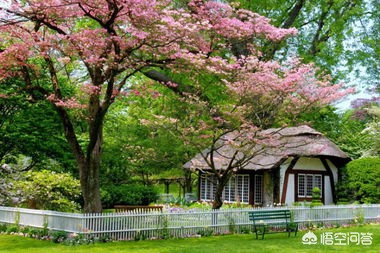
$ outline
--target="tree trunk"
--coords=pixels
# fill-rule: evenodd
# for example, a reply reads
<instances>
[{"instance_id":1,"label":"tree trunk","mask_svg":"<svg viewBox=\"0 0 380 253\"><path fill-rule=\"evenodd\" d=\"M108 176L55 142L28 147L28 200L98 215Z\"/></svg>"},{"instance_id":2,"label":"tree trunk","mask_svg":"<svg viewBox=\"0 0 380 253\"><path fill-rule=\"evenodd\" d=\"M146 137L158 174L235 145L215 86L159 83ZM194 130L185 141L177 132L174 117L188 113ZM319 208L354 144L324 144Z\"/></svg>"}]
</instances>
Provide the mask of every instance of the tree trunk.
<instances>
[{"instance_id":1,"label":"tree trunk","mask_svg":"<svg viewBox=\"0 0 380 253\"><path fill-rule=\"evenodd\" d=\"M225 186L230 178L232 174L231 174L226 171L221 177L217 179L216 189L213 202L212 209L220 209L220 208L223 204L223 191Z\"/></svg>"},{"instance_id":2,"label":"tree trunk","mask_svg":"<svg viewBox=\"0 0 380 253\"><path fill-rule=\"evenodd\" d=\"M85 163L79 165L80 173L80 177L81 187L84 204L83 208L85 213L102 213L102 207L100 193L99 170L100 172L100 155L95 155L87 159Z\"/></svg>"},{"instance_id":3,"label":"tree trunk","mask_svg":"<svg viewBox=\"0 0 380 253\"><path fill-rule=\"evenodd\" d=\"M192 191L192 183L193 185L192 173L191 171L185 170L184 173L184 184L183 189L184 187L184 193L191 193Z\"/></svg>"},{"instance_id":4,"label":"tree trunk","mask_svg":"<svg viewBox=\"0 0 380 253\"><path fill-rule=\"evenodd\" d=\"M98 213L102 212L102 209L100 193L100 171L101 151L103 140L103 115L94 113L95 117L89 124L90 129L89 142L87 149L87 153L85 154L77 139L74 128L69 116L64 108L56 107L58 112L61 117L64 128L65 136L77 161L79 170L82 195L84 202L84 206L83 208L85 213Z\"/></svg>"},{"instance_id":5,"label":"tree trunk","mask_svg":"<svg viewBox=\"0 0 380 253\"><path fill-rule=\"evenodd\" d=\"M75 156L78 165L80 177L80 181L82 193L84 204L83 209L85 213L102 213L102 207L100 193L100 164L101 158L102 136L102 126L98 132L95 139L94 137L90 138L90 143L88 148L87 155L84 155L77 141L73 128L69 126L68 130L70 131L65 131L67 140L71 145L72 151ZM71 123L67 125L71 126Z\"/></svg>"},{"instance_id":6,"label":"tree trunk","mask_svg":"<svg viewBox=\"0 0 380 253\"><path fill-rule=\"evenodd\" d=\"M222 196L224 187L222 187L218 184L214 197L214 200L212 205L212 209L220 209L220 208L223 204Z\"/></svg>"},{"instance_id":7,"label":"tree trunk","mask_svg":"<svg viewBox=\"0 0 380 253\"><path fill-rule=\"evenodd\" d=\"M84 213L98 213L102 212L102 208L100 192L100 172L101 156L103 141L103 122L104 118L100 108L98 106L98 97L94 95L95 101L89 109L94 114L93 120L89 122L89 143L87 147L87 153L86 157L85 162L80 168L80 178L83 198L84 200Z\"/></svg>"}]
</instances>

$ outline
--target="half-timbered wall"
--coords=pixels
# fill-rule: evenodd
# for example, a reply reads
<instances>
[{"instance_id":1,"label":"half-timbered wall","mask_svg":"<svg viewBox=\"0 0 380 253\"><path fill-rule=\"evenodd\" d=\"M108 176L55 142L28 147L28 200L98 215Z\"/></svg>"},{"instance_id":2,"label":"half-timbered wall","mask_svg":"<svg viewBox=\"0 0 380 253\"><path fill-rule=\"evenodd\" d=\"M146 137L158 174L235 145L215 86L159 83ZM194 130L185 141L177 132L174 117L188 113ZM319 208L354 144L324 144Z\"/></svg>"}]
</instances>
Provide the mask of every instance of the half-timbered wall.
<instances>
[{"instance_id":1,"label":"half-timbered wall","mask_svg":"<svg viewBox=\"0 0 380 253\"><path fill-rule=\"evenodd\" d=\"M281 203L290 204L295 202L312 201L312 189L317 186L321 191L321 201L325 204L334 204L334 193L335 185L338 179L338 170L328 159L322 158L303 157L299 158L293 158L288 160L280 166L280 195Z\"/></svg>"},{"instance_id":2,"label":"half-timbered wall","mask_svg":"<svg viewBox=\"0 0 380 253\"><path fill-rule=\"evenodd\" d=\"M223 200L226 202L239 202L259 206L271 206L279 203L291 205L296 202L310 202L312 198L311 192L314 187L320 188L322 193L321 200L324 204L333 204L335 201L335 185L338 179L338 170L331 161L326 158L312 157L299 157L294 158L290 158L283 163L278 169L259 171L242 171L230 179L223 192ZM204 174L200 174L199 181L199 200L204 201L213 201L216 188L216 178L212 176L207 176ZM275 182L273 176L276 170L277 174Z\"/></svg>"}]
</instances>

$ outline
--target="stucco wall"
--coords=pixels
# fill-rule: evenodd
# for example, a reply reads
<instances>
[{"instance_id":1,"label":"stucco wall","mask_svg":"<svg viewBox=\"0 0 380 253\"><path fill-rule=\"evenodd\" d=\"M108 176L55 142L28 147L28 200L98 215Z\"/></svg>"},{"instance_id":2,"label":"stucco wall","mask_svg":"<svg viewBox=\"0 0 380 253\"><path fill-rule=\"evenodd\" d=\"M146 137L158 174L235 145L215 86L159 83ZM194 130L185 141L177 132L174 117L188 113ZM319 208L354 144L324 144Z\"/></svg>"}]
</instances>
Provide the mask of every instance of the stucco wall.
<instances>
[{"instance_id":1,"label":"stucco wall","mask_svg":"<svg viewBox=\"0 0 380 253\"><path fill-rule=\"evenodd\" d=\"M280 167L280 181L279 179L280 183L280 199L281 201L281 197L283 193L283 188L284 184L285 174L286 171L289 166L292 159L290 158L286 160Z\"/></svg>"},{"instance_id":2,"label":"stucco wall","mask_svg":"<svg viewBox=\"0 0 380 253\"><path fill-rule=\"evenodd\" d=\"M264 187L263 196L263 206L272 206L273 204L273 183L271 175L268 171L265 171L263 174Z\"/></svg>"},{"instance_id":3,"label":"stucco wall","mask_svg":"<svg viewBox=\"0 0 380 253\"><path fill-rule=\"evenodd\" d=\"M333 174L334 182L335 185L338 181L338 170L336 166L329 160L327 159L328 166L329 166Z\"/></svg>"},{"instance_id":4,"label":"stucco wall","mask_svg":"<svg viewBox=\"0 0 380 253\"><path fill-rule=\"evenodd\" d=\"M290 205L295 202L294 196L295 184L295 179L294 174L289 174L288 181L286 197L285 202L286 204Z\"/></svg>"},{"instance_id":5,"label":"stucco wall","mask_svg":"<svg viewBox=\"0 0 380 253\"><path fill-rule=\"evenodd\" d=\"M319 158L315 158L301 157L297 162L294 167L293 169L296 170L307 170L322 171L326 171L324 167L324 166Z\"/></svg>"},{"instance_id":6,"label":"stucco wall","mask_svg":"<svg viewBox=\"0 0 380 253\"><path fill-rule=\"evenodd\" d=\"M293 170L314 171L320 171L322 172L326 170L321 160L318 158L300 157L296 163L293 168ZM290 173L288 177L288 182L287 186L285 199L285 203L289 205L293 204L295 201L295 174ZM326 175L324 177L324 196L325 204L333 204L333 198L331 186L330 181L330 177ZM285 175L288 168L292 160L293 159L289 159L280 166L280 200L283 195L284 186L285 182ZM334 186L337 182L338 178L338 170L331 161L327 160L327 162L332 171L334 182Z\"/></svg>"},{"instance_id":7,"label":"stucco wall","mask_svg":"<svg viewBox=\"0 0 380 253\"><path fill-rule=\"evenodd\" d=\"M324 192L325 204L327 205L335 203L333 201L332 188L331 190L330 177L328 176L326 176L324 177L325 181L324 188Z\"/></svg>"}]
</instances>

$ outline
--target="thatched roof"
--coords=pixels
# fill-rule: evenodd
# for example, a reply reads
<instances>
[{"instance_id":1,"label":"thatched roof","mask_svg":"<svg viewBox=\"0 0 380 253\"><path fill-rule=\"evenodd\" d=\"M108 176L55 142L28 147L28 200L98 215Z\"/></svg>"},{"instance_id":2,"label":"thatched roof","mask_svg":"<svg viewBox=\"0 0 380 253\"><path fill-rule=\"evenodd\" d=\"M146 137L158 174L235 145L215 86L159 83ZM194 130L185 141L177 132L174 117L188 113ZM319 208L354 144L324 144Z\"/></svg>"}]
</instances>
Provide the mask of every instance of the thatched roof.
<instances>
[{"instance_id":1,"label":"thatched roof","mask_svg":"<svg viewBox=\"0 0 380 253\"><path fill-rule=\"evenodd\" d=\"M350 158L336 145L320 133L308 126L305 125L297 127L270 129L259 132L260 136L266 136L275 140L273 145L261 144L254 144L249 148L250 155L247 155L247 151L240 152L235 160L243 159L244 155L248 158L241 165L239 169L252 170L272 169L277 167L290 157L325 157L330 159L335 165L339 167L350 161ZM226 168L234 154L239 148L236 146L229 145L227 140L232 138L237 133L231 133L223 137L219 142L218 150L213 153L213 161L217 169L222 169ZM205 159L210 163L210 149L206 149L201 153L196 156L184 165L184 168L195 170L195 169L206 170L210 168ZM247 146L244 147L247 150Z\"/></svg>"}]
</instances>

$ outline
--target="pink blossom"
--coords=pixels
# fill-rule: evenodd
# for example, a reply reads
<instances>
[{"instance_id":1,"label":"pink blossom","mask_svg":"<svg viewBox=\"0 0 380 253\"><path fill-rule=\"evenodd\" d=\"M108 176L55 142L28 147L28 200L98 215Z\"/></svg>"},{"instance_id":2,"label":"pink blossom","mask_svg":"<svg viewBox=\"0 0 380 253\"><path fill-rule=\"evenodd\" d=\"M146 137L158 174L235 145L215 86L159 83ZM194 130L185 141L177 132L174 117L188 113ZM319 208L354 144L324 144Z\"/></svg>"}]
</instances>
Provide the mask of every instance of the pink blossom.
<instances>
[{"instance_id":1,"label":"pink blossom","mask_svg":"<svg viewBox=\"0 0 380 253\"><path fill-rule=\"evenodd\" d=\"M86 106L78 102L76 98L70 98L66 100L58 99L54 94L50 94L46 99L55 105L55 106L70 109L81 109L86 108Z\"/></svg>"},{"instance_id":2,"label":"pink blossom","mask_svg":"<svg viewBox=\"0 0 380 253\"><path fill-rule=\"evenodd\" d=\"M100 86L96 86L88 83L86 84L84 84L81 88L82 91L90 95L93 94L99 95L101 91L101 87Z\"/></svg>"},{"instance_id":3,"label":"pink blossom","mask_svg":"<svg viewBox=\"0 0 380 253\"><path fill-rule=\"evenodd\" d=\"M63 63L63 64L67 64L71 62L71 59L68 57L60 57L62 58L58 58L57 61Z\"/></svg>"},{"instance_id":4,"label":"pink blossom","mask_svg":"<svg viewBox=\"0 0 380 253\"><path fill-rule=\"evenodd\" d=\"M6 12L1 8L0 15L18 17L28 22L22 22L0 26L1 43L7 46L0 56L0 80L23 75L25 67L38 76L41 66L33 59L44 59L53 58L57 69L72 62L87 78L77 79L75 84L88 94L100 94L107 90L107 85L119 84L123 77L142 69L151 67L166 68L176 73L188 74L196 86L200 80L190 75L202 73L217 75L228 88L232 95L242 98L249 96L256 97L283 104L283 110L298 112L302 107L310 104L321 105L337 100L353 90L342 90L341 85L332 84L328 77L317 76L314 66L310 64L301 64L299 59L292 59L284 65L274 61L261 61L261 47L253 43L247 45L248 56L234 56L230 51L230 39L255 41L264 39L268 42L280 41L296 34L296 29L281 29L272 25L269 19L251 11L233 8L228 4L213 1L191 0L188 5L190 10L174 8L170 0L133 0L113 1L114 5L102 0L31 0L25 1L13 0ZM75 100L66 99L61 101L49 95L48 99L60 106L75 107ZM130 93L139 96L159 96L151 91L134 90ZM118 96L122 87L110 87L114 91L109 95L113 99ZM172 87L177 87L177 83L168 83ZM221 122L221 118L214 121Z\"/></svg>"}]
</instances>

